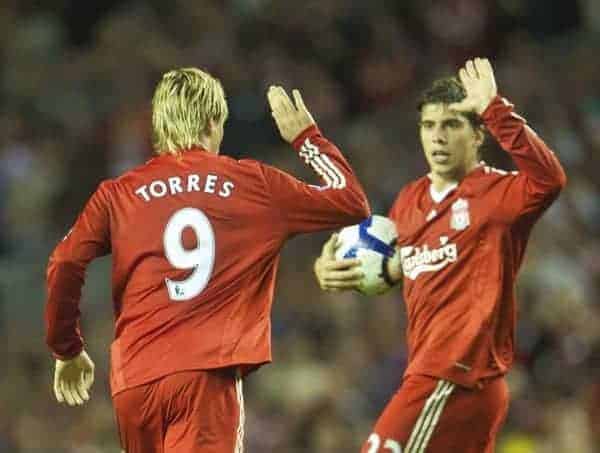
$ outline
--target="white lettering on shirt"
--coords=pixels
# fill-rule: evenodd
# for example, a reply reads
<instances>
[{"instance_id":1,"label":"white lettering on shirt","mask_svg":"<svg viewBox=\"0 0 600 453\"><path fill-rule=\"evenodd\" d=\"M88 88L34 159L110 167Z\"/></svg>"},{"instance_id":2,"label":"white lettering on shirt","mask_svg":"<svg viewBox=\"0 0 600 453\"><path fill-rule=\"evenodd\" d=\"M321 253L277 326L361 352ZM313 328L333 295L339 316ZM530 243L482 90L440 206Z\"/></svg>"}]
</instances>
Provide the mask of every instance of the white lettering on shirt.
<instances>
[{"instance_id":1,"label":"white lettering on shirt","mask_svg":"<svg viewBox=\"0 0 600 453\"><path fill-rule=\"evenodd\" d=\"M226 181L223 185L221 190L219 191L218 195L222 197L226 198L230 196L234 187L235 187L233 183L230 181Z\"/></svg>"},{"instance_id":2,"label":"white lettering on shirt","mask_svg":"<svg viewBox=\"0 0 600 453\"><path fill-rule=\"evenodd\" d=\"M420 247L409 246L401 247L400 251L403 271L404 275L411 280L415 280L420 273L427 272L436 272L443 268L449 264L457 261L458 255L457 245L454 243L447 243L448 237L443 235L440 239L441 246L430 250L427 245Z\"/></svg>"},{"instance_id":3,"label":"white lettering on shirt","mask_svg":"<svg viewBox=\"0 0 600 453\"><path fill-rule=\"evenodd\" d=\"M219 176L212 174L207 175L203 185L201 185L201 177L197 174L190 174L185 177L174 176L168 177L164 180L159 179L135 188L134 193L146 202L150 202L153 198L160 198L181 193L202 192L217 195L222 198L227 198L231 196L235 187L234 183L228 180L222 180Z\"/></svg>"},{"instance_id":4,"label":"white lettering on shirt","mask_svg":"<svg viewBox=\"0 0 600 453\"><path fill-rule=\"evenodd\" d=\"M200 179L199 175L195 174L192 174L188 176L187 185L187 191L190 192L193 190L196 191L200 191L200 188L198 184Z\"/></svg>"},{"instance_id":5,"label":"white lettering on shirt","mask_svg":"<svg viewBox=\"0 0 600 453\"><path fill-rule=\"evenodd\" d=\"M150 198L147 192L147 185L144 185L140 187L134 192L138 195L142 196L142 197L146 202L150 201Z\"/></svg>"},{"instance_id":6,"label":"white lettering on shirt","mask_svg":"<svg viewBox=\"0 0 600 453\"><path fill-rule=\"evenodd\" d=\"M204 188L204 192L210 193L214 193L215 191L215 184L218 178L217 176L210 174L208 175L207 175Z\"/></svg>"},{"instance_id":7,"label":"white lettering on shirt","mask_svg":"<svg viewBox=\"0 0 600 453\"><path fill-rule=\"evenodd\" d=\"M167 185L162 181L158 180L152 182L149 187L150 194L154 197L162 197L166 195L167 193Z\"/></svg>"},{"instance_id":8,"label":"white lettering on shirt","mask_svg":"<svg viewBox=\"0 0 600 453\"><path fill-rule=\"evenodd\" d=\"M168 178L171 196L177 193L182 193L183 191L181 185L181 178L177 177L172 177Z\"/></svg>"}]
</instances>

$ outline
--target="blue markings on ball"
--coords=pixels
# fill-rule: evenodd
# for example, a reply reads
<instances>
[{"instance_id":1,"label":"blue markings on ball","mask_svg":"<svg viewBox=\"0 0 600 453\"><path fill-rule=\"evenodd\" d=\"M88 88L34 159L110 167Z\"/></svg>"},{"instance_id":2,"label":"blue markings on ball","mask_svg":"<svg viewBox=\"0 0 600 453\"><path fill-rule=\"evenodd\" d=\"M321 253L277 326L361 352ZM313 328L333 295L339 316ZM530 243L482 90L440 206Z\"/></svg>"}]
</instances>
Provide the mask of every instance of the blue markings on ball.
<instances>
[{"instance_id":1,"label":"blue markings on ball","mask_svg":"<svg viewBox=\"0 0 600 453\"><path fill-rule=\"evenodd\" d=\"M356 258L358 249L356 247L352 247L344 254L343 258L345 259L352 258Z\"/></svg>"},{"instance_id":2,"label":"blue markings on ball","mask_svg":"<svg viewBox=\"0 0 600 453\"><path fill-rule=\"evenodd\" d=\"M357 243L344 254L344 258L356 258L358 249L361 248L372 250L391 259L395 252L395 248L392 246L371 235L367 230L372 224L373 218L370 216L359 224L359 239Z\"/></svg>"}]
</instances>

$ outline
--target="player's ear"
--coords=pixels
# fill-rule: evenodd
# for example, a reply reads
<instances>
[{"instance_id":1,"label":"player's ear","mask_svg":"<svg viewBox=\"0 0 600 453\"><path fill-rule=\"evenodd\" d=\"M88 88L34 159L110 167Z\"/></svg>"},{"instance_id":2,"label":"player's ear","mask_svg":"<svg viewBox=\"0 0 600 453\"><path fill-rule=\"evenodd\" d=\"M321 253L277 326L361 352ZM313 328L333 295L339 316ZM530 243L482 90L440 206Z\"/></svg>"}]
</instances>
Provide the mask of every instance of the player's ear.
<instances>
[{"instance_id":1,"label":"player's ear","mask_svg":"<svg viewBox=\"0 0 600 453\"><path fill-rule=\"evenodd\" d=\"M475 140L476 144L478 148L482 146L485 140L485 133L484 126L479 126L474 128Z\"/></svg>"},{"instance_id":2,"label":"player's ear","mask_svg":"<svg viewBox=\"0 0 600 453\"><path fill-rule=\"evenodd\" d=\"M204 129L204 133L208 136L212 135L217 129L217 123L215 119L211 118L207 121L207 122Z\"/></svg>"}]
</instances>

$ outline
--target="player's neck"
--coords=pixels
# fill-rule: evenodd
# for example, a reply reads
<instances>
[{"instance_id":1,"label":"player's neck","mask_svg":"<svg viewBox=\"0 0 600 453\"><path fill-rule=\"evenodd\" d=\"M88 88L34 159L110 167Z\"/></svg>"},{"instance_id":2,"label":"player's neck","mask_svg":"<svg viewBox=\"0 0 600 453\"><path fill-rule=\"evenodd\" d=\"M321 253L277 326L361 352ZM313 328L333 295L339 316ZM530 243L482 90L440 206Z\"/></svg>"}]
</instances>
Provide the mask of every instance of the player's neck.
<instances>
[{"instance_id":1,"label":"player's neck","mask_svg":"<svg viewBox=\"0 0 600 453\"><path fill-rule=\"evenodd\" d=\"M456 185L460 181L454 178L449 177L445 175L440 175L436 173L430 173L431 183L436 192L442 192L452 185Z\"/></svg>"},{"instance_id":2,"label":"player's neck","mask_svg":"<svg viewBox=\"0 0 600 453\"><path fill-rule=\"evenodd\" d=\"M209 136L202 136L198 141L198 146L207 152L209 152L215 154L219 154L219 145Z\"/></svg>"},{"instance_id":3,"label":"player's neck","mask_svg":"<svg viewBox=\"0 0 600 453\"><path fill-rule=\"evenodd\" d=\"M463 180L466 175L479 166L478 162L474 161L468 165L457 169L456 171L447 173L442 173L430 172L429 175L433 187L437 192L441 192L445 190L449 187L454 186L458 184Z\"/></svg>"}]
</instances>

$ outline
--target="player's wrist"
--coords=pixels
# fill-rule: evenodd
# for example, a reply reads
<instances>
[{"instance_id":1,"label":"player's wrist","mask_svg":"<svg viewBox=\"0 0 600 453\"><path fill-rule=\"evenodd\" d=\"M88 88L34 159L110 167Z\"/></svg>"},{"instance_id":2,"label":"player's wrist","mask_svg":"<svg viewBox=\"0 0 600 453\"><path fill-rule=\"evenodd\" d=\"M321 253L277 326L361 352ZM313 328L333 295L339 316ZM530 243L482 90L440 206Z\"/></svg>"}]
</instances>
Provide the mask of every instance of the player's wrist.
<instances>
[{"instance_id":1,"label":"player's wrist","mask_svg":"<svg viewBox=\"0 0 600 453\"><path fill-rule=\"evenodd\" d=\"M402 279L402 272L400 259L398 250L397 249L392 257L385 257L382 263L382 272L381 272L383 280L390 286L394 286L398 284ZM395 246L395 242L391 245Z\"/></svg>"},{"instance_id":2,"label":"player's wrist","mask_svg":"<svg viewBox=\"0 0 600 453\"><path fill-rule=\"evenodd\" d=\"M506 99L502 97L498 94L496 94L479 113L480 117L486 122L490 120L495 116L495 112L499 106L501 107L508 108L512 107L510 103Z\"/></svg>"},{"instance_id":3,"label":"player's wrist","mask_svg":"<svg viewBox=\"0 0 600 453\"><path fill-rule=\"evenodd\" d=\"M321 257L318 257L315 261L313 265L313 271L320 283L321 281L321 266L322 264Z\"/></svg>"},{"instance_id":4,"label":"player's wrist","mask_svg":"<svg viewBox=\"0 0 600 453\"><path fill-rule=\"evenodd\" d=\"M401 274L399 274L390 269L390 258L385 258L383 263L382 268L381 276L385 283L391 287L397 285L401 280Z\"/></svg>"},{"instance_id":5,"label":"player's wrist","mask_svg":"<svg viewBox=\"0 0 600 453\"><path fill-rule=\"evenodd\" d=\"M77 348L63 353L59 353L55 351L51 352L54 359L59 361L66 362L70 361L80 356L84 349L83 345L81 345L81 346Z\"/></svg>"},{"instance_id":6,"label":"player's wrist","mask_svg":"<svg viewBox=\"0 0 600 453\"><path fill-rule=\"evenodd\" d=\"M482 103L476 106L475 111L477 114L477 115L481 116L485 111L489 105L489 102L482 102Z\"/></svg>"},{"instance_id":7,"label":"player's wrist","mask_svg":"<svg viewBox=\"0 0 600 453\"><path fill-rule=\"evenodd\" d=\"M292 146L298 151L299 151L306 139L322 135L320 129L316 123L312 123L301 131L291 142Z\"/></svg>"}]
</instances>

